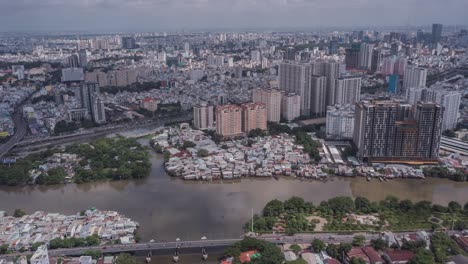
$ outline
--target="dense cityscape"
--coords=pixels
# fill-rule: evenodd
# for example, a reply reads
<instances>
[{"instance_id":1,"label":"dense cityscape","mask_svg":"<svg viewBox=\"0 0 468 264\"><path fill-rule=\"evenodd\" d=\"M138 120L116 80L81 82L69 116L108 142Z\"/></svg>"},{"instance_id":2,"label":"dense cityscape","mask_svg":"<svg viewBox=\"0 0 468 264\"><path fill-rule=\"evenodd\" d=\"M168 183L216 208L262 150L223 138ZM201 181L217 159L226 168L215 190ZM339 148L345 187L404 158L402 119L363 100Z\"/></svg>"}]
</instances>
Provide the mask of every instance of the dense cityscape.
<instances>
[{"instance_id":1,"label":"dense cityscape","mask_svg":"<svg viewBox=\"0 0 468 264\"><path fill-rule=\"evenodd\" d=\"M94 30L28 31L19 23L16 30L0 30L0 264L96 264L170 263L359 264L468 264L468 26L441 23L433 19L418 26L366 26L266 29L170 30ZM8 9L20 8L23 4L0 3ZM284 5L298 5L298 1L285 1ZM48 2L43 7L54 9L54 4ZM147 8L147 1L135 1Z\"/></svg>"}]
</instances>

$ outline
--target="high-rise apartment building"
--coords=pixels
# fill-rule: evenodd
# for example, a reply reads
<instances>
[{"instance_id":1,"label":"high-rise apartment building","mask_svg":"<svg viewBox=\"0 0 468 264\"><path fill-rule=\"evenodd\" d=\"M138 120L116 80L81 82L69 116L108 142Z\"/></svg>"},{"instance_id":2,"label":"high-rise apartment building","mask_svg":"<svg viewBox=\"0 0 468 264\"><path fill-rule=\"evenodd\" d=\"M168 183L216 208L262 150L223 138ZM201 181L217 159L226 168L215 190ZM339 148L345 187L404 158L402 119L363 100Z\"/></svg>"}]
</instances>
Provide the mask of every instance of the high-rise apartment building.
<instances>
[{"instance_id":1,"label":"high-rise apartment building","mask_svg":"<svg viewBox=\"0 0 468 264\"><path fill-rule=\"evenodd\" d=\"M267 121L272 122L280 122L281 116L281 99L282 95L280 91L271 89L254 89L252 95L252 101L255 103L262 103L266 105L267 113Z\"/></svg>"},{"instance_id":2,"label":"high-rise apartment building","mask_svg":"<svg viewBox=\"0 0 468 264\"><path fill-rule=\"evenodd\" d=\"M122 41L121 41L123 50L124 49L135 49L136 47L136 42L134 37L122 37Z\"/></svg>"},{"instance_id":3,"label":"high-rise apartment building","mask_svg":"<svg viewBox=\"0 0 468 264\"><path fill-rule=\"evenodd\" d=\"M442 120L442 131L449 130L456 128L459 113L459 109L461 101L462 96L460 92L434 88L410 88L406 94L406 98L408 102L414 106L416 106L419 101L426 102L433 102L441 105L444 109Z\"/></svg>"},{"instance_id":4,"label":"high-rise apartment building","mask_svg":"<svg viewBox=\"0 0 468 264\"><path fill-rule=\"evenodd\" d=\"M66 65L70 68L76 68L80 67L79 59L78 55L74 54L73 54L68 57L67 57L66 61Z\"/></svg>"},{"instance_id":5,"label":"high-rise apartment building","mask_svg":"<svg viewBox=\"0 0 468 264\"><path fill-rule=\"evenodd\" d=\"M213 118L214 117L213 106L208 104L208 103L203 101L193 107L193 112L194 118L193 125L195 129L204 130L213 128L214 121Z\"/></svg>"},{"instance_id":6,"label":"high-rise apartment building","mask_svg":"<svg viewBox=\"0 0 468 264\"><path fill-rule=\"evenodd\" d=\"M310 113L310 108L306 108L309 104L310 98L306 96L306 90L310 85L310 64L303 64L292 62L284 62L279 65L279 89L291 93L295 93L300 96L301 100L300 107L301 111L301 115L308 116Z\"/></svg>"},{"instance_id":7,"label":"high-rise apartment building","mask_svg":"<svg viewBox=\"0 0 468 264\"><path fill-rule=\"evenodd\" d=\"M80 67L86 67L87 65L87 51L85 49L81 49L79 52L78 56L79 58L79 63Z\"/></svg>"},{"instance_id":8,"label":"high-rise apartment building","mask_svg":"<svg viewBox=\"0 0 468 264\"><path fill-rule=\"evenodd\" d=\"M85 116L88 118L92 118L93 121L98 124L105 123L106 121L104 102L103 98L101 97L99 87L97 83L91 83L83 82L80 87L79 95L81 102L81 106L85 111Z\"/></svg>"},{"instance_id":9,"label":"high-rise apartment building","mask_svg":"<svg viewBox=\"0 0 468 264\"><path fill-rule=\"evenodd\" d=\"M284 55L283 60L288 61L295 61L296 57L296 51L294 47L288 47L285 51Z\"/></svg>"},{"instance_id":10,"label":"high-rise apartment building","mask_svg":"<svg viewBox=\"0 0 468 264\"><path fill-rule=\"evenodd\" d=\"M338 42L333 40L329 42L329 54L332 55L338 54Z\"/></svg>"},{"instance_id":11,"label":"high-rise apartment building","mask_svg":"<svg viewBox=\"0 0 468 264\"><path fill-rule=\"evenodd\" d=\"M231 137L235 137L243 135L242 126L242 107L235 105L224 105L216 107L216 133L221 136L227 138Z\"/></svg>"},{"instance_id":12,"label":"high-rise apartment building","mask_svg":"<svg viewBox=\"0 0 468 264\"><path fill-rule=\"evenodd\" d=\"M358 149L358 157L365 162L433 162L437 160L438 156L438 151L441 132L441 120L443 108L433 103L418 104L414 113L410 104L404 104L394 101L375 101L371 102L363 101L356 104L354 133L353 138L354 143ZM420 142L425 142L423 146Z\"/></svg>"},{"instance_id":13,"label":"high-rise apartment building","mask_svg":"<svg viewBox=\"0 0 468 264\"><path fill-rule=\"evenodd\" d=\"M267 110L265 104L261 103L246 103L241 105L242 111L242 130L247 133L252 130L256 129L267 130Z\"/></svg>"},{"instance_id":14,"label":"high-rise apartment building","mask_svg":"<svg viewBox=\"0 0 468 264\"><path fill-rule=\"evenodd\" d=\"M403 88L405 91L410 88L417 88L424 87L426 86L427 74L427 69L418 67L411 65L413 66L407 66L405 69L403 80Z\"/></svg>"},{"instance_id":15,"label":"high-rise apartment building","mask_svg":"<svg viewBox=\"0 0 468 264\"><path fill-rule=\"evenodd\" d=\"M405 70L407 66L407 59L403 57L399 57L395 62L394 67L394 73L400 75L400 76L404 76Z\"/></svg>"},{"instance_id":16,"label":"high-rise apartment building","mask_svg":"<svg viewBox=\"0 0 468 264\"><path fill-rule=\"evenodd\" d=\"M310 105L306 105L306 109L309 109L310 113L310 116L315 117L322 117L326 115L326 95L327 81L327 77L323 76L310 76L310 84L309 89L306 89L305 96L310 98Z\"/></svg>"},{"instance_id":17,"label":"high-rise apartment building","mask_svg":"<svg viewBox=\"0 0 468 264\"><path fill-rule=\"evenodd\" d=\"M294 120L299 117L300 117L300 105L301 99L299 95L292 93L284 93L282 97L282 112L281 114L283 119L284 119L288 122L290 122Z\"/></svg>"},{"instance_id":18,"label":"high-rise apartment building","mask_svg":"<svg viewBox=\"0 0 468 264\"><path fill-rule=\"evenodd\" d=\"M352 139L354 131L354 105L342 105L328 106L326 116L326 134L327 138L334 139Z\"/></svg>"},{"instance_id":19,"label":"high-rise apartment building","mask_svg":"<svg viewBox=\"0 0 468 264\"><path fill-rule=\"evenodd\" d=\"M66 68L62 69L62 82L79 82L84 80L84 76L83 69L81 68Z\"/></svg>"},{"instance_id":20,"label":"high-rise apartment building","mask_svg":"<svg viewBox=\"0 0 468 264\"><path fill-rule=\"evenodd\" d=\"M335 80L334 91L334 100L329 105L342 104L352 104L357 102L360 100L361 86L362 85L361 81L361 77L346 77L340 78Z\"/></svg>"},{"instance_id":21,"label":"high-rise apartment building","mask_svg":"<svg viewBox=\"0 0 468 264\"><path fill-rule=\"evenodd\" d=\"M346 49L346 53L345 60L346 68L352 69L356 69L359 68L360 62L360 46L358 46L354 44L351 48Z\"/></svg>"},{"instance_id":22,"label":"high-rise apartment building","mask_svg":"<svg viewBox=\"0 0 468 264\"><path fill-rule=\"evenodd\" d=\"M394 57L388 57L383 60L382 69L381 73L384 75L390 75L394 74L394 71L395 61Z\"/></svg>"},{"instance_id":23,"label":"high-rise apartment building","mask_svg":"<svg viewBox=\"0 0 468 264\"><path fill-rule=\"evenodd\" d=\"M375 73L376 72L380 71L382 62L382 50L378 48L376 49L374 49L372 53L371 70L371 72Z\"/></svg>"},{"instance_id":24,"label":"high-rise apartment building","mask_svg":"<svg viewBox=\"0 0 468 264\"><path fill-rule=\"evenodd\" d=\"M369 70L371 69L372 59L372 57L374 46L373 44L361 43L359 54L358 64L360 69Z\"/></svg>"},{"instance_id":25,"label":"high-rise apartment building","mask_svg":"<svg viewBox=\"0 0 468 264\"><path fill-rule=\"evenodd\" d=\"M91 110L92 118L95 123L100 124L106 123L106 119L104 101L100 94L96 93L92 93L90 94L91 104Z\"/></svg>"},{"instance_id":26,"label":"high-rise apartment building","mask_svg":"<svg viewBox=\"0 0 468 264\"><path fill-rule=\"evenodd\" d=\"M260 51L256 50L252 50L254 51L251 51L251 61L257 63L261 62L261 55Z\"/></svg>"}]
</instances>

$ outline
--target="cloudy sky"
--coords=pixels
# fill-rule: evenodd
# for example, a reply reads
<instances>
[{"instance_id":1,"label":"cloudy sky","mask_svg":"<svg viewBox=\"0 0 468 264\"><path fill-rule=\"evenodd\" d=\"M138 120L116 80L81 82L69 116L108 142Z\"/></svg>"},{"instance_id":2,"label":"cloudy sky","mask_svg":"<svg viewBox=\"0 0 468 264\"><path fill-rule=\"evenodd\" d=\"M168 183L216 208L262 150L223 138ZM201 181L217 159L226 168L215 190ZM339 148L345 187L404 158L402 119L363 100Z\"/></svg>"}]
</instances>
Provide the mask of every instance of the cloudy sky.
<instances>
[{"instance_id":1,"label":"cloudy sky","mask_svg":"<svg viewBox=\"0 0 468 264\"><path fill-rule=\"evenodd\" d=\"M338 26L373 26L424 25L436 22L446 24L468 24L468 0L0 0L0 31L34 31L38 30L49 31L108 31L146 31L192 29L305 27Z\"/></svg>"}]
</instances>

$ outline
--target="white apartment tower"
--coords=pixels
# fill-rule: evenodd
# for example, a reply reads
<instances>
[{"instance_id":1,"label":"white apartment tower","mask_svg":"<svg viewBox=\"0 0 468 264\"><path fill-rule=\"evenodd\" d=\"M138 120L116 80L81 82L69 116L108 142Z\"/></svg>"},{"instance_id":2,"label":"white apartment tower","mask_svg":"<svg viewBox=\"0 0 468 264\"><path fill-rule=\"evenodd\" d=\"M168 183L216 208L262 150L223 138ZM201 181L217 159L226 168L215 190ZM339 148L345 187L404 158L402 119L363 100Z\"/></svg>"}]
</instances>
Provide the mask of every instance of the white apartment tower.
<instances>
[{"instance_id":1,"label":"white apartment tower","mask_svg":"<svg viewBox=\"0 0 468 264\"><path fill-rule=\"evenodd\" d=\"M403 89L406 90L410 88L416 88L425 87L426 85L427 73L427 69L413 66L407 66L405 69L403 81Z\"/></svg>"},{"instance_id":2,"label":"white apartment tower","mask_svg":"<svg viewBox=\"0 0 468 264\"><path fill-rule=\"evenodd\" d=\"M194 118L193 125L195 129L204 130L213 128L214 119L213 121L214 115L213 106L208 104L208 103L203 101L193 107L193 112Z\"/></svg>"},{"instance_id":3,"label":"white apartment tower","mask_svg":"<svg viewBox=\"0 0 468 264\"><path fill-rule=\"evenodd\" d=\"M281 116L281 98L282 96L280 91L271 89L253 89L252 100L255 103L262 103L266 105L267 113L267 120L270 122L280 122Z\"/></svg>"}]
</instances>

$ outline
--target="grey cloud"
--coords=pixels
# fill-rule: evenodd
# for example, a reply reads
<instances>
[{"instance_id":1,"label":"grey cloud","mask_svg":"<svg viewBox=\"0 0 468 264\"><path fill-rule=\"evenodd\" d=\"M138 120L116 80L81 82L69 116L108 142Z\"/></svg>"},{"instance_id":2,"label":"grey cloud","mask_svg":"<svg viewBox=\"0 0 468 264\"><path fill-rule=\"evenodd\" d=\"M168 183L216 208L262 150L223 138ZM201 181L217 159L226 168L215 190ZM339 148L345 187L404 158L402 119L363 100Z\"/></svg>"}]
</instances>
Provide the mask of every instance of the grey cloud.
<instances>
[{"instance_id":1,"label":"grey cloud","mask_svg":"<svg viewBox=\"0 0 468 264\"><path fill-rule=\"evenodd\" d=\"M194 28L247 27L279 27L346 26L423 24L429 24L433 22L439 22L447 24L466 24L467 20L463 10L468 10L468 0L447 0L443 1L435 0L0 0L0 30L124 30L128 29L141 30L188 29Z\"/></svg>"}]
</instances>

